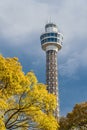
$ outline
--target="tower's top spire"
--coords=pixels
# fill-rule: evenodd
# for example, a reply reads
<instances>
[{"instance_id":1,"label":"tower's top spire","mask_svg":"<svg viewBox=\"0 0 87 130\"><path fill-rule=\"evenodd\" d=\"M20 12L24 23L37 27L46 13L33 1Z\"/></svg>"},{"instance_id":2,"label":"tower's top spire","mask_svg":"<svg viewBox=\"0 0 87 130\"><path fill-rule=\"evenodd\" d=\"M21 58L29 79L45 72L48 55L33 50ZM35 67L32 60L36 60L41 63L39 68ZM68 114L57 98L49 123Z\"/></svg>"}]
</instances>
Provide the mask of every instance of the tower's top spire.
<instances>
[{"instance_id":1,"label":"tower's top spire","mask_svg":"<svg viewBox=\"0 0 87 130\"><path fill-rule=\"evenodd\" d=\"M51 16L49 16L48 23L48 24L51 23L55 23L52 21L54 21Z\"/></svg>"},{"instance_id":2,"label":"tower's top spire","mask_svg":"<svg viewBox=\"0 0 87 130\"><path fill-rule=\"evenodd\" d=\"M50 15L49 18L46 24L52 23L52 20Z\"/></svg>"}]
</instances>

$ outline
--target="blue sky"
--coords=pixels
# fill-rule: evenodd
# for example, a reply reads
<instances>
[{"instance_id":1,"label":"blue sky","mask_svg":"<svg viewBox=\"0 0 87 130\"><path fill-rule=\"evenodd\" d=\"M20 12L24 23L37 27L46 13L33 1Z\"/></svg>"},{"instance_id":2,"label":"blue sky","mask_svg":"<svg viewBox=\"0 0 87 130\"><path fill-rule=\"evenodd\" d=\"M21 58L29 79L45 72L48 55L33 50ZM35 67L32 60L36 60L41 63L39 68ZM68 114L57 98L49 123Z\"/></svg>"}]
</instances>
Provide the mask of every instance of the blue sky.
<instances>
[{"instance_id":1,"label":"blue sky","mask_svg":"<svg viewBox=\"0 0 87 130\"><path fill-rule=\"evenodd\" d=\"M58 54L58 63L59 85L60 107L60 113L61 115L65 115L72 110L74 105L81 102L87 101L87 0L60 0L62 1L56 0L14 0L0 0L0 53L4 55L3 56L7 57L8 56L10 57L17 56L23 67L23 69L25 73L31 70L33 70L38 78L39 82L41 82L45 83L45 52L41 49L40 40L40 36L44 31L44 27L51 17L52 21L58 25L59 30L63 33L64 37L63 47L62 49Z\"/></svg>"}]
</instances>

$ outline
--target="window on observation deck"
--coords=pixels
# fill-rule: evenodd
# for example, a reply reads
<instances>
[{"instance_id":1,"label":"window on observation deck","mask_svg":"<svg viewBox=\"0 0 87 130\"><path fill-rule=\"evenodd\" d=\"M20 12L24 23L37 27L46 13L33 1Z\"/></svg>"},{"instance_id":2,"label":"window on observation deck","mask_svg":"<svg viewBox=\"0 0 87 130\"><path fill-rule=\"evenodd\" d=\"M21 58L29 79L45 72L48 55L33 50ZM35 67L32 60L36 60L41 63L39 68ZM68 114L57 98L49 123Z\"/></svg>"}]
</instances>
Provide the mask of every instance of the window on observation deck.
<instances>
[{"instance_id":1,"label":"window on observation deck","mask_svg":"<svg viewBox=\"0 0 87 130\"><path fill-rule=\"evenodd\" d=\"M55 33L51 33L51 36L55 36Z\"/></svg>"},{"instance_id":2,"label":"window on observation deck","mask_svg":"<svg viewBox=\"0 0 87 130\"><path fill-rule=\"evenodd\" d=\"M57 37L57 33L54 33L54 36Z\"/></svg>"},{"instance_id":3,"label":"window on observation deck","mask_svg":"<svg viewBox=\"0 0 87 130\"><path fill-rule=\"evenodd\" d=\"M59 39L55 38L45 38L47 39L43 39L41 42L41 44L45 43L46 42L59 42Z\"/></svg>"},{"instance_id":4,"label":"window on observation deck","mask_svg":"<svg viewBox=\"0 0 87 130\"><path fill-rule=\"evenodd\" d=\"M40 38L41 40L47 37L58 37L59 34L55 33L47 33L43 34Z\"/></svg>"},{"instance_id":5,"label":"window on observation deck","mask_svg":"<svg viewBox=\"0 0 87 130\"><path fill-rule=\"evenodd\" d=\"M51 36L49 32L47 35L48 37Z\"/></svg>"}]
</instances>

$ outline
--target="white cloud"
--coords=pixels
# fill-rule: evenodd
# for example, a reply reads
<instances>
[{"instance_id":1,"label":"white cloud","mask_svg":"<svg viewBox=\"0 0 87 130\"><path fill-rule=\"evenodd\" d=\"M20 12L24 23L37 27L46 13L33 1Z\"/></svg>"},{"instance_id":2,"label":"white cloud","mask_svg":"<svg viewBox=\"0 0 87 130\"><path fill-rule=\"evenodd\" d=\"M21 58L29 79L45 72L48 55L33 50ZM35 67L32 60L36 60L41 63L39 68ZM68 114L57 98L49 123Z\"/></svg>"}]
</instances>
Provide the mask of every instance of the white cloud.
<instances>
[{"instance_id":1,"label":"white cloud","mask_svg":"<svg viewBox=\"0 0 87 130\"><path fill-rule=\"evenodd\" d=\"M46 5L44 9L44 5L38 4L32 1L24 0L26 1L22 0L16 0L14 1L10 0L6 1L8 0L2 0L4 1L1 0L0 3L1 8L0 9L0 33L6 37L14 38L17 37L27 34L31 34L29 33L36 30L38 30L41 25L40 24L42 20L43 20L46 15L47 9ZM20 38L21 40L21 37Z\"/></svg>"},{"instance_id":2,"label":"white cloud","mask_svg":"<svg viewBox=\"0 0 87 130\"><path fill-rule=\"evenodd\" d=\"M61 63L59 67L60 71L60 74L65 76L68 77L75 75L77 70L79 66L79 61L76 60L78 60L77 56L78 58L77 54L73 57L69 57L66 61L66 62L62 64ZM75 58L75 56L76 56L76 57Z\"/></svg>"},{"instance_id":3,"label":"white cloud","mask_svg":"<svg viewBox=\"0 0 87 130\"><path fill-rule=\"evenodd\" d=\"M87 68L87 59L86 61L87 57L87 44L84 43L84 41L80 43L79 44L79 40L77 44L75 47L75 43L73 44L73 42L70 43L74 45L70 46L67 50L67 48L62 50L64 51L68 50L69 51L64 53L63 51L60 55L60 58L63 59L60 64L60 66L59 64L60 74L65 76L68 77L72 76L77 78L75 75L77 74L78 70L82 70L82 68Z\"/></svg>"},{"instance_id":4,"label":"white cloud","mask_svg":"<svg viewBox=\"0 0 87 130\"><path fill-rule=\"evenodd\" d=\"M73 37L76 36L82 36L86 35L87 30L85 28L87 25L87 15L86 0L76 0L78 1L72 0L66 0L62 2L60 2L56 0L54 3L54 1L50 1L28 0L14 0L16 1L8 0L1 0L0 3L0 23L1 33L4 33L4 35L9 36L17 36L22 35L26 33L29 33L36 30L40 30L41 31L42 24L46 24L45 23L52 14L52 16L55 22L59 23L59 27L63 30L65 37L65 41L67 38L67 41Z\"/></svg>"},{"instance_id":5,"label":"white cloud","mask_svg":"<svg viewBox=\"0 0 87 130\"><path fill-rule=\"evenodd\" d=\"M37 0L0 0L0 35L9 41L8 44L15 44L17 47L18 45L22 48L23 46L23 51L26 51L26 54L30 51L33 50L33 52L37 54L35 50L37 48L35 43L33 45L30 44L34 42L39 42L36 38L36 33L38 33L38 35L44 31L44 25L47 21L50 16L52 17L53 21L55 21L58 25L58 26L62 31L64 35L64 43L62 51L60 53L61 59L63 56L63 61L60 68L62 69L63 74L70 74L68 75L75 74L75 73L80 65L85 66L87 66L86 58L87 52L87 44L82 45L82 40L80 43L78 39L86 39L87 35L87 9L87 0L62 0L62 3L57 0L54 1L50 0L41 0L43 1ZM25 41L27 40L30 42L27 44L27 48L25 47L24 49ZM37 45L40 49L40 44L37 44ZM28 46L30 46L30 50L28 48Z\"/></svg>"}]
</instances>

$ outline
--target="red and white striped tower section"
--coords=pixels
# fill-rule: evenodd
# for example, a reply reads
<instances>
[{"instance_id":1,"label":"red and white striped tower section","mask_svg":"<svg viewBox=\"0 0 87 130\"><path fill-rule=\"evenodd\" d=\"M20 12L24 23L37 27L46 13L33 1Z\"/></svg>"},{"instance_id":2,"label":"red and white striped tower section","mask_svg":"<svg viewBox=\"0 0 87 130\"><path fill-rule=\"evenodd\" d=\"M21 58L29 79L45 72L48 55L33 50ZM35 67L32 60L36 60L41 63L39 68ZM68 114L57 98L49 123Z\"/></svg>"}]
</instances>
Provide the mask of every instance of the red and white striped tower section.
<instances>
[{"instance_id":1,"label":"red and white striped tower section","mask_svg":"<svg viewBox=\"0 0 87 130\"><path fill-rule=\"evenodd\" d=\"M56 95L57 103L57 107L54 113L55 117L59 120L59 103L58 88L58 72L57 57L57 53L62 47L63 36L58 30L58 28L56 24L52 23L49 23L45 25L45 33L42 34L40 38L41 42L42 49L45 51L46 51L46 82L48 87L47 88L48 92Z\"/></svg>"}]
</instances>

